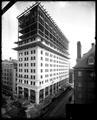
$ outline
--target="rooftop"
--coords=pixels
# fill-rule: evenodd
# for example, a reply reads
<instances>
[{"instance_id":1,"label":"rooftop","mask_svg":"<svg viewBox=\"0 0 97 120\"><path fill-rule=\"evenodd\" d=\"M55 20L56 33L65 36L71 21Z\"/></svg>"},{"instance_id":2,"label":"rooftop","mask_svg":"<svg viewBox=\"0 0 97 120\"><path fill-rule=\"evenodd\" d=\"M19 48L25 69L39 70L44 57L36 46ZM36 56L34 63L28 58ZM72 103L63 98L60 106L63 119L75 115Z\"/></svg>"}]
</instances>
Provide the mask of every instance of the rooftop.
<instances>
[{"instance_id":1,"label":"rooftop","mask_svg":"<svg viewBox=\"0 0 97 120\"><path fill-rule=\"evenodd\" d=\"M91 49L86 53L85 53L78 63L73 67L76 68L90 68L94 66L95 65L89 65L88 63L88 59L90 56L94 57L95 60L95 49L96 45L93 45Z\"/></svg>"}]
</instances>

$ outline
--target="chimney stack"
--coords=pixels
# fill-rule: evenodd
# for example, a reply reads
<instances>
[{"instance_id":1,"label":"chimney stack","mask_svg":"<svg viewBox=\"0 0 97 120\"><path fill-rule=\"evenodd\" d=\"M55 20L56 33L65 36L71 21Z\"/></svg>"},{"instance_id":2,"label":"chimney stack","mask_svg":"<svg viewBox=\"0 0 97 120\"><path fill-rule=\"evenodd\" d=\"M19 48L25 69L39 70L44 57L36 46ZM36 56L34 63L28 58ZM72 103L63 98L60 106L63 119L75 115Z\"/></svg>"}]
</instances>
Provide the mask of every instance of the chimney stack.
<instances>
[{"instance_id":1,"label":"chimney stack","mask_svg":"<svg viewBox=\"0 0 97 120\"><path fill-rule=\"evenodd\" d=\"M77 58L76 62L78 63L81 58L81 44L79 40L77 43Z\"/></svg>"}]
</instances>

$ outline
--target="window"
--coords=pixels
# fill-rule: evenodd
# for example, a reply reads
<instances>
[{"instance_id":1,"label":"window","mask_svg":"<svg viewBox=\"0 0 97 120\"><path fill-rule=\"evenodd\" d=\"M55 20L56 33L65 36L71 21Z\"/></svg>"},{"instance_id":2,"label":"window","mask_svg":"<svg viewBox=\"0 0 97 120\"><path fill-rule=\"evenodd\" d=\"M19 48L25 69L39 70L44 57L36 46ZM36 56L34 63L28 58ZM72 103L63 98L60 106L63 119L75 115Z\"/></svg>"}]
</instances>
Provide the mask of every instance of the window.
<instances>
[{"instance_id":1,"label":"window","mask_svg":"<svg viewBox=\"0 0 97 120\"><path fill-rule=\"evenodd\" d=\"M41 49L41 54L43 54L43 51Z\"/></svg>"},{"instance_id":2,"label":"window","mask_svg":"<svg viewBox=\"0 0 97 120\"><path fill-rule=\"evenodd\" d=\"M39 97L40 101L43 100L44 96L43 98L44 94L44 90L42 88L39 93Z\"/></svg>"},{"instance_id":3,"label":"window","mask_svg":"<svg viewBox=\"0 0 97 120\"><path fill-rule=\"evenodd\" d=\"M33 85L35 85L35 82L33 82Z\"/></svg>"},{"instance_id":4,"label":"window","mask_svg":"<svg viewBox=\"0 0 97 120\"><path fill-rule=\"evenodd\" d=\"M43 57L41 57L41 60L43 60Z\"/></svg>"},{"instance_id":5,"label":"window","mask_svg":"<svg viewBox=\"0 0 97 120\"><path fill-rule=\"evenodd\" d=\"M45 90L45 96L49 95L48 94L48 87L46 87Z\"/></svg>"},{"instance_id":6,"label":"window","mask_svg":"<svg viewBox=\"0 0 97 120\"><path fill-rule=\"evenodd\" d=\"M28 58L27 56L27 60L28 62Z\"/></svg>"},{"instance_id":7,"label":"window","mask_svg":"<svg viewBox=\"0 0 97 120\"><path fill-rule=\"evenodd\" d=\"M43 72L43 69L41 69L41 72Z\"/></svg>"},{"instance_id":8,"label":"window","mask_svg":"<svg viewBox=\"0 0 97 120\"><path fill-rule=\"evenodd\" d=\"M35 75L31 75L31 79L35 79Z\"/></svg>"},{"instance_id":9,"label":"window","mask_svg":"<svg viewBox=\"0 0 97 120\"><path fill-rule=\"evenodd\" d=\"M24 55L26 55L26 52L24 52Z\"/></svg>"},{"instance_id":10,"label":"window","mask_svg":"<svg viewBox=\"0 0 97 120\"><path fill-rule=\"evenodd\" d=\"M33 82L31 80L31 86Z\"/></svg>"},{"instance_id":11,"label":"window","mask_svg":"<svg viewBox=\"0 0 97 120\"><path fill-rule=\"evenodd\" d=\"M33 54L33 51L31 51L31 54Z\"/></svg>"},{"instance_id":12,"label":"window","mask_svg":"<svg viewBox=\"0 0 97 120\"><path fill-rule=\"evenodd\" d=\"M35 56L34 56L30 58L32 59L30 60L35 60Z\"/></svg>"},{"instance_id":13,"label":"window","mask_svg":"<svg viewBox=\"0 0 97 120\"><path fill-rule=\"evenodd\" d=\"M43 66L42 62L41 65L42 66Z\"/></svg>"},{"instance_id":14,"label":"window","mask_svg":"<svg viewBox=\"0 0 97 120\"><path fill-rule=\"evenodd\" d=\"M45 52L45 55L48 56L49 56L49 53Z\"/></svg>"},{"instance_id":15,"label":"window","mask_svg":"<svg viewBox=\"0 0 97 120\"><path fill-rule=\"evenodd\" d=\"M27 83L28 85L28 80Z\"/></svg>"},{"instance_id":16,"label":"window","mask_svg":"<svg viewBox=\"0 0 97 120\"><path fill-rule=\"evenodd\" d=\"M43 78L42 74L41 77L42 78Z\"/></svg>"},{"instance_id":17,"label":"window","mask_svg":"<svg viewBox=\"0 0 97 120\"><path fill-rule=\"evenodd\" d=\"M78 95L78 98L82 98L82 94L80 92Z\"/></svg>"},{"instance_id":18,"label":"window","mask_svg":"<svg viewBox=\"0 0 97 120\"><path fill-rule=\"evenodd\" d=\"M35 63L31 63L31 66L35 66Z\"/></svg>"},{"instance_id":19,"label":"window","mask_svg":"<svg viewBox=\"0 0 97 120\"><path fill-rule=\"evenodd\" d=\"M82 87L82 85L79 81L78 86L78 87Z\"/></svg>"},{"instance_id":20,"label":"window","mask_svg":"<svg viewBox=\"0 0 97 120\"><path fill-rule=\"evenodd\" d=\"M82 76L82 72L80 71L78 71L78 77L81 77Z\"/></svg>"},{"instance_id":21,"label":"window","mask_svg":"<svg viewBox=\"0 0 97 120\"><path fill-rule=\"evenodd\" d=\"M48 72L48 69L45 69L45 72Z\"/></svg>"},{"instance_id":22,"label":"window","mask_svg":"<svg viewBox=\"0 0 97 120\"><path fill-rule=\"evenodd\" d=\"M88 65L94 65L94 57L92 56L91 55L88 59Z\"/></svg>"},{"instance_id":23,"label":"window","mask_svg":"<svg viewBox=\"0 0 97 120\"><path fill-rule=\"evenodd\" d=\"M29 54L27 50L27 56Z\"/></svg>"},{"instance_id":24,"label":"window","mask_svg":"<svg viewBox=\"0 0 97 120\"><path fill-rule=\"evenodd\" d=\"M26 61L26 57L25 56L24 61Z\"/></svg>"},{"instance_id":25,"label":"window","mask_svg":"<svg viewBox=\"0 0 97 120\"><path fill-rule=\"evenodd\" d=\"M29 66L28 62L27 65L28 66Z\"/></svg>"},{"instance_id":26,"label":"window","mask_svg":"<svg viewBox=\"0 0 97 120\"><path fill-rule=\"evenodd\" d=\"M31 54L35 54L35 50L31 50Z\"/></svg>"},{"instance_id":27,"label":"window","mask_svg":"<svg viewBox=\"0 0 97 120\"><path fill-rule=\"evenodd\" d=\"M43 80L42 83L43 85Z\"/></svg>"},{"instance_id":28,"label":"window","mask_svg":"<svg viewBox=\"0 0 97 120\"><path fill-rule=\"evenodd\" d=\"M91 72L90 75L91 77L95 77L95 73L93 72Z\"/></svg>"},{"instance_id":29,"label":"window","mask_svg":"<svg viewBox=\"0 0 97 120\"><path fill-rule=\"evenodd\" d=\"M34 78L35 80L35 76L33 76Z\"/></svg>"},{"instance_id":30,"label":"window","mask_svg":"<svg viewBox=\"0 0 97 120\"><path fill-rule=\"evenodd\" d=\"M46 74L45 77L48 77L48 74Z\"/></svg>"},{"instance_id":31,"label":"window","mask_svg":"<svg viewBox=\"0 0 97 120\"><path fill-rule=\"evenodd\" d=\"M49 58L45 58L45 61L49 61Z\"/></svg>"},{"instance_id":32,"label":"window","mask_svg":"<svg viewBox=\"0 0 97 120\"><path fill-rule=\"evenodd\" d=\"M26 84L26 80L24 80L25 85Z\"/></svg>"},{"instance_id":33,"label":"window","mask_svg":"<svg viewBox=\"0 0 97 120\"><path fill-rule=\"evenodd\" d=\"M51 55L50 53L50 57L53 57L52 53Z\"/></svg>"},{"instance_id":34,"label":"window","mask_svg":"<svg viewBox=\"0 0 97 120\"><path fill-rule=\"evenodd\" d=\"M48 67L50 65L46 63L45 66L46 67Z\"/></svg>"},{"instance_id":35,"label":"window","mask_svg":"<svg viewBox=\"0 0 97 120\"><path fill-rule=\"evenodd\" d=\"M31 73L35 73L35 69L31 69Z\"/></svg>"},{"instance_id":36,"label":"window","mask_svg":"<svg viewBox=\"0 0 97 120\"><path fill-rule=\"evenodd\" d=\"M34 49L34 53L35 55L35 51Z\"/></svg>"}]
</instances>

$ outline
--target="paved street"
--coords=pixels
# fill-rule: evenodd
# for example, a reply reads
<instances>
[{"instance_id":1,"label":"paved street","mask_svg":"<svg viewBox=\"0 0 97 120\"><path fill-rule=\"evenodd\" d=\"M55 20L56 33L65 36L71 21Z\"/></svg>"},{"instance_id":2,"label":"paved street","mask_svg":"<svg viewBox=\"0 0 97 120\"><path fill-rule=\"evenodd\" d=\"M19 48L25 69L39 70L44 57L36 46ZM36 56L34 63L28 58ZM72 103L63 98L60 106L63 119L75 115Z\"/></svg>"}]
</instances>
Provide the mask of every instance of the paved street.
<instances>
[{"instance_id":1,"label":"paved street","mask_svg":"<svg viewBox=\"0 0 97 120\"><path fill-rule=\"evenodd\" d=\"M65 118L66 116L66 104L68 103L68 99L70 96L71 94L72 96L73 90L69 90L71 91L67 91L65 94L65 92L61 94L61 96L53 101L49 107L48 106L48 111L42 116L40 117L45 118L49 118L47 117L52 118L60 118L58 117Z\"/></svg>"}]
</instances>

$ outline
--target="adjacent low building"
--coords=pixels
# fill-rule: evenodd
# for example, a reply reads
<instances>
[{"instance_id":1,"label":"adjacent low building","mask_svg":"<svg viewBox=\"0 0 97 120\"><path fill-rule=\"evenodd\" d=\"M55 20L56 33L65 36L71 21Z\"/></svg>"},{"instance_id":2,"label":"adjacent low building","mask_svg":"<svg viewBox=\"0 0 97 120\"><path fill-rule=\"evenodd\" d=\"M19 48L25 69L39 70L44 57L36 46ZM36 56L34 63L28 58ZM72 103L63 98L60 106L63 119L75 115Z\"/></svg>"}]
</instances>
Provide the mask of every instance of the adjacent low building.
<instances>
[{"instance_id":1,"label":"adjacent low building","mask_svg":"<svg viewBox=\"0 0 97 120\"><path fill-rule=\"evenodd\" d=\"M3 60L2 63L2 92L4 95L13 96L15 93L16 95L17 87L17 60Z\"/></svg>"},{"instance_id":2,"label":"adjacent low building","mask_svg":"<svg viewBox=\"0 0 97 120\"><path fill-rule=\"evenodd\" d=\"M75 104L91 104L95 103L96 95L95 91L96 87L95 71L95 46L97 45L92 44L92 48L85 54L84 54L82 58L78 59L78 61L75 67L74 68L74 90L75 88L74 96L74 100Z\"/></svg>"}]
</instances>

